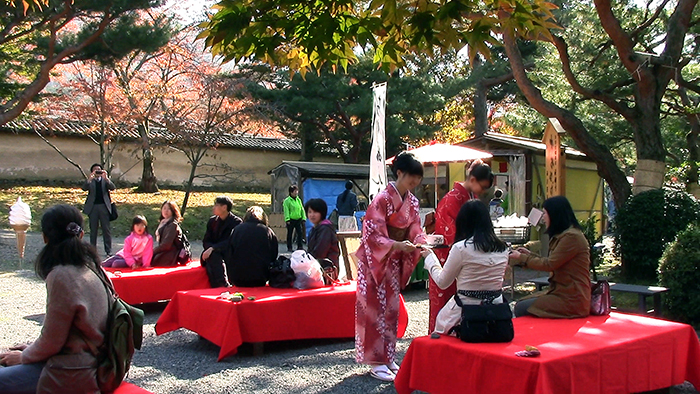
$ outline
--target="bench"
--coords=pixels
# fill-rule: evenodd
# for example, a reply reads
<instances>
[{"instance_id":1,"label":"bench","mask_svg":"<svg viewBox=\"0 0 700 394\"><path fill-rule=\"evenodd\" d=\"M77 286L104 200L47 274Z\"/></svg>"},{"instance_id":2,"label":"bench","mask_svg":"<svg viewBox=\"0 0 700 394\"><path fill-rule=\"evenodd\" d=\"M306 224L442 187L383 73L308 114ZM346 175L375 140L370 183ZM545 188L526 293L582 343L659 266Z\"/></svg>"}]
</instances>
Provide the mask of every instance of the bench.
<instances>
[{"instance_id":1,"label":"bench","mask_svg":"<svg viewBox=\"0 0 700 394\"><path fill-rule=\"evenodd\" d=\"M610 290L614 291L630 293L634 293L638 295L638 311L644 314L648 314L652 313L656 316L660 316L661 312L661 294L666 292L669 290L664 287L626 284L622 283L610 283ZM545 286L549 285L548 276L526 280L535 284L537 290L540 291ZM653 297L653 302L654 308L652 312L647 310L646 298L650 296Z\"/></svg>"}]
</instances>

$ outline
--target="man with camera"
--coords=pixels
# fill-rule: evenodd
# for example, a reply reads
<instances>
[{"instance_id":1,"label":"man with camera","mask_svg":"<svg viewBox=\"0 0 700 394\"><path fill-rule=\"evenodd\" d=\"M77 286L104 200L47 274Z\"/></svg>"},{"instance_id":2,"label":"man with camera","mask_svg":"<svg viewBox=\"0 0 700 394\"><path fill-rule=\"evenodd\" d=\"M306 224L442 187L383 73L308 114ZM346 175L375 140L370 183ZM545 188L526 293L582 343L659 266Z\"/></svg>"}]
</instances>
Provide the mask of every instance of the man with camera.
<instances>
[{"instance_id":1,"label":"man with camera","mask_svg":"<svg viewBox=\"0 0 700 394\"><path fill-rule=\"evenodd\" d=\"M90 242L95 247L97 242L98 226L101 226L102 230L105 253L109 256L113 255L111 250L112 244L110 222L110 216L112 208L111 204L110 191L116 188L109 178L106 171L104 171L101 164L96 163L91 166L91 172L88 178L81 188L89 192L84 207L83 212L89 217L90 233Z\"/></svg>"}]
</instances>

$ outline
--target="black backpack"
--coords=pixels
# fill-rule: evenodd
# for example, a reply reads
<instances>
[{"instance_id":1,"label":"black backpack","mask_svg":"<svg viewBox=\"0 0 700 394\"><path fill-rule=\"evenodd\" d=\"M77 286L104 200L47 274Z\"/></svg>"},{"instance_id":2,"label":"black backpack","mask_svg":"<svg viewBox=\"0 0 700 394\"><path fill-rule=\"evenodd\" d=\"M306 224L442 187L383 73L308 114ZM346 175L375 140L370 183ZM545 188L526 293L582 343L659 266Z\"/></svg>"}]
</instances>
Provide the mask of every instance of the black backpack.
<instances>
[{"instance_id":1,"label":"black backpack","mask_svg":"<svg viewBox=\"0 0 700 394\"><path fill-rule=\"evenodd\" d=\"M97 359L97 382L101 392L112 392L120 386L129 370L131 362L135 349L141 349L143 334L143 323L144 315L143 311L128 304L117 296L111 283L105 276L95 273L102 282L107 292L109 303L108 317L103 345L99 349L80 333L91 352Z\"/></svg>"},{"instance_id":2,"label":"black backpack","mask_svg":"<svg viewBox=\"0 0 700 394\"><path fill-rule=\"evenodd\" d=\"M269 268L269 286L275 288L291 288L296 276L292 268L290 259L284 256L279 256L278 259L270 263Z\"/></svg>"},{"instance_id":3,"label":"black backpack","mask_svg":"<svg viewBox=\"0 0 700 394\"><path fill-rule=\"evenodd\" d=\"M190 243L186 235L184 230L181 229L181 234L179 242L180 246L179 253L177 259L177 263L180 265L186 265L190 261L192 256L191 247Z\"/></svg>"}]
</instances>

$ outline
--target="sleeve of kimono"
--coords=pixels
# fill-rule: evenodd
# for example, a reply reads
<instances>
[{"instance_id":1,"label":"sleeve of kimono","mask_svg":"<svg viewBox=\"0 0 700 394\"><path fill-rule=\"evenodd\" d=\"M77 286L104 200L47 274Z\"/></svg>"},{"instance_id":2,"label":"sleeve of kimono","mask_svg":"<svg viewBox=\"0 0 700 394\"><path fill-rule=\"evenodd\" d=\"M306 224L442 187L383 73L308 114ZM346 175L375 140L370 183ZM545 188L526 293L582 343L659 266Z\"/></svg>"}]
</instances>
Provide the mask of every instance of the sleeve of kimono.
<instances>
[{"instance_id":1,"label":"sleeve of kimono","mask_svg":"<svg viewBox=\"0 0 700 394\"><path fill-rule=\"evenodd\" d=\"M519 261L525 263L525 266L529 269L540 271L553 271L569 261L577 254L577 245L574 238L571 234L563 234L554 248L550 253L548 257L541 257L535 254L521 255Z\"/></svg>"},{"instance_id":2,"label":"sleeve of kimono","mask_svg":"<svg viewBox=\"0 0 700 394\"><path fill-rule=\"evenodd\" d=\"M79 298L75 293L74 279L65 271L53 269L46 281L47 295L47 302L45 320L39 338L22 352L21 361L24 364L34 363L43 361L54 355L58 354L65 345L79 305L74 301Z\"/></svg>"},{"instance_id":3,"label":"sleeve of kimono","mask_svg":"<svg viewBox=\"0 0 700 394\"><path fill-rule=\"evenodd\" d=\"M150 235L148 235L148 239L147 244L143 252L142 257L142 266L145 267L150 267L153 255L153 237Z\"/></svg>"},{"instance_id":4,"label":"sleeve of kimono","mask_svg":"<svg viewBox=\"0 0 700 394\"><path fill-rule=\"evenodd\" d=\"M156 254L162 252L171 250L175 248L175 240L178 235L178 226L175 222L170 222L164 229L158 246L155 248L153 253Z\"/></svg>"},{"instance_id":5,"label":"sleeve of kimono","mask_svg":"<svg viewBox=\"0 0 700 394\"><path fill-rule=\"evenodd\" d=\"M436 221L435 228L435 233L444 236L445 245L451 246L453 244L456 233L456 214L460 208L452 195L447 195L438 205L435 217ZM435 253L441 262L444 264L448 256L449 249L436 249Z\"/></svg>"},{"instance_id":6,"label":"sleeve of kimono","mask_svg":"<svg viewBox=\"0 0 700 394\"><path fill-rule=\"evenodd\" d=\"M453 283L461 269L462 265L462 259L458 250L453 246L450 251L443 268L438 264L433 264L430 268L429 272L432 278L440 289L446 289Z\"/></svg>"},{"instance_id":7,"label":"sleeve of kimono","mask_svg":"<svg viewBox=\"0 0 700 394\"><path fill-rule=\"evenodd\" d=\"M384 195L375 197L376 203L370 204L366 213L363 226L363 235L361 245L366 259L374 280L378 283L382 282L385 276L386 270L386 265L385 258L390 252L395 241L388 237L388 233L386 219L387 213L385 204L389 203Z\"/></svg>"}]
</instances>

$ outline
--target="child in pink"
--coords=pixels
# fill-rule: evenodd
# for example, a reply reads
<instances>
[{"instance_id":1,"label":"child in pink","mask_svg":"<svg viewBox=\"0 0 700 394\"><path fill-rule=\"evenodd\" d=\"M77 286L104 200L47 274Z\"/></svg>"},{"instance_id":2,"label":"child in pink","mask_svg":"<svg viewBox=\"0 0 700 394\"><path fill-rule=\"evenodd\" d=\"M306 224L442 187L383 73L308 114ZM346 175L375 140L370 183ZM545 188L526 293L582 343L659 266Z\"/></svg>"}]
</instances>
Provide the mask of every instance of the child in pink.
<instances>
[{"instance_id":1,"label":"child in pink","mask_svg":"<svg viewBox=\"0 0 700 394\"><path fill-rule=\"evenodd\" d=\"M138 215L132 220L131 233L124 241L124 247L113 256L109 258L102 263L103 267L121 268L132 267L130 268L146 267L150 267L153 254L153 237L148 233L147 222L144 216Z\"/></svg>"}]
</instances>

